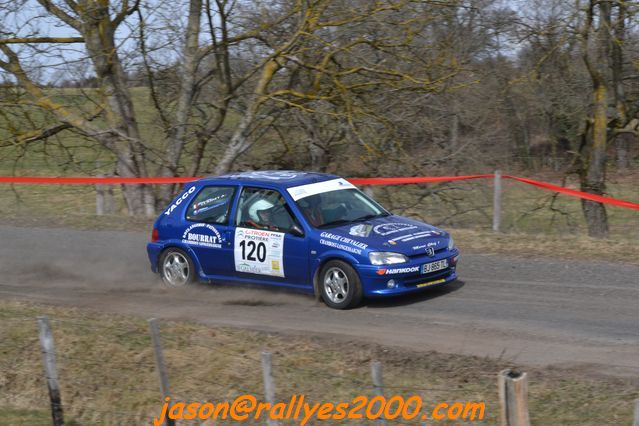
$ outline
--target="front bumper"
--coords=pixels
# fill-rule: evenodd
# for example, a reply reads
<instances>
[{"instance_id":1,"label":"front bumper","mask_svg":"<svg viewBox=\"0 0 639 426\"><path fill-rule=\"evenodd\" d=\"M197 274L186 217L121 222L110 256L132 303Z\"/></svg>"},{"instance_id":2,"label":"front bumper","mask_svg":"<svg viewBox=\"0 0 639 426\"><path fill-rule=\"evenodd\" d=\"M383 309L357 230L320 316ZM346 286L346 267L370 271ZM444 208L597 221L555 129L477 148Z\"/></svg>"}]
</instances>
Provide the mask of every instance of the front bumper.
<instances>
[{"instance_id":1,"label":"front bumper","mask_svg":"<svg viewBox=\"0 0 639 426\"><path fill-rule=\"evenodd\" d=\"M411 258L410 262L394 265L383 266L365 265L360 264L356 266L362 283L364 295L368 297L380 297L412 293L447 284L457 279L456 269L459 256L459 251L455 249L451 251L444 251L431 258L425 257ZM448 260L448 268L427 274L421 273L423 264L444 260ZM391 270L396 268L405 270L409 272L379 275L380 270L385 269ZM394 281L392 288L388 286L389 279Z\"/></svg>"}]
</instances>

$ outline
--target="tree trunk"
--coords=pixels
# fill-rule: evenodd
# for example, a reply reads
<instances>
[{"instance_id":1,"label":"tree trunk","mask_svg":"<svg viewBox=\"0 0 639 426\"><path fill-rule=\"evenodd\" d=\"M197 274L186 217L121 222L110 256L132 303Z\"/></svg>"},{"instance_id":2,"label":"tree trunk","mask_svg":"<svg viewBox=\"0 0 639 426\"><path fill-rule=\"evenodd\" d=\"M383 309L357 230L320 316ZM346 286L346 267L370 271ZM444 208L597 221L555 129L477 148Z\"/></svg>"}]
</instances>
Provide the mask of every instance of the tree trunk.
<instances>
[{"instance_id":1,"label":"tree trunk","mask_svg":"<svg viewBox=\"0 0 639 426\"><path fill-rule=\"evenodd\" d=\"M617 135L616 140L616 162L618 170L624 171L630 168L629 153L629 149L635 138L633 133L626 132L622 132Z\"/></svg>"},{"instance_id":2,"label":"tree trunk","mask_svg":"<svg viewBox=\"0 0 639 426\"><path fill-rule=\"evenodd\" d=\"M122 192L129 215L139 215L145 213L145 195L146 189L144 185L136 185L128 184L121 186ZM130 167L124 160L118 160L116 166L116 171L119 177L136 177L135 174L130 171Z\"/></svg>"},{"instance_id":3,"label":"tree trunk","mask_svg":"<svg viewBox=\"0 0 639 426\"><path fill-rule=\"evenodd\" d=\"M264 95L279 66L275 60L270 60L264 65L261 76L252 95L245 112L236 128L224 153L214 170L217 175L223 174L231 170L231 168L237 157L246 151L251 145L249 138L251 127L264 100Z\"/></svg>"},{"instance_id":4,"label":"tree trunk","mask_svg":"<svg viewBox=\"0 0 639 426\"><path fill-rule=\"evenodd\" d=\"M587 150L587 161L582 161L581 186L582 191L598 195L603 195L605 188L605 174L608 118L608 80L607 76L610 60L611 35L610 31L611 19L611 6L609 2L598 2L599 10L598 28L596 32L595 59L591 60L588 43L588 39L594 20L595 0L591 0L588 11L587 24L584 33L584 59L593 83L593 111L592 129L589 146ZM587 225L589 236L596 238L607 238L609 234L607 217L605 206L601 203L583 199L582 208Z\"/></svg>"},{"instance_id":5,"label":"tree trunk","mask_svg":"<svg viewBox=\"0 0 639 426\"><path fill-rule=\"evenodd\" d=\"M179 165L186 139L188 124L192 105L195 95L196 76L199 60L198 50L199 46L200 20L202 9L202 0L190 0L188 20L182 60L182 67L180 75L180 85L175 116L175 121L168 138L167 148L166 163L161 170L161 175L168 177L177 176ZM158 204L165 205L169 203L175 194L176 185L163 185L159 191Z\"/></svg>"},{"instance_id":6,"label":"tree trunk","mask_svg":"<svg viewBox=\"0 0 639 426\"><path fill-rule=\"evenodd\" d=\"M85 41L85 45L95 68L106 103L107 110L106 119L114 138L113 146L118 156L118 175L125 177L147 177L144 149L142 144L131 95L126 83L126 77L116 49L114 38L115 27L110 19L108 7L96 6L87 12L86 21L81 28ZM123 192L127 207L130 215L140 215L155 216L155 211L154 195L150 186L146 185L125 185Z\"/></svg>"},{"instance_id":7,"label":"tree trunk","mask_svg":"<svg viewBox=\"0 0 639 426\"><path fill-rule=\"evenodd\" d=\"M601 82L595 89L595 95L594 104L595 110L592 131L592 138L588 161L588 165L586 173L582 176L581 187L582 191L599 195L603 195L605 188L605 173L606 153L607 131L607 90L604 82ZM588 227L589 236L596 238L608 238L608 226L606 210L604 204L588 200L583 200L582 207Z\"/></svg>"},{"instance_id":8,"label":"tree trunk","mask_svg":"<svg viewBox=\"0 0 639 426\"><path fill-rule=\"evenodd\" d=\"M615 38L611 47L611 59L612 81L614 86L615 104L617 114L616 121L616 136L615 140L616 156L616 162L618 170L626 170L629 166L628 151L634 139L634 133L628 128L633 126L628 117L628 109L624 83L624 45L626 37L626 27L625 22L627 15L626 10L627 6L625 2L620 2L617 6L618 11L614 26L614 32Z\"/></svg>"}]
</instances>

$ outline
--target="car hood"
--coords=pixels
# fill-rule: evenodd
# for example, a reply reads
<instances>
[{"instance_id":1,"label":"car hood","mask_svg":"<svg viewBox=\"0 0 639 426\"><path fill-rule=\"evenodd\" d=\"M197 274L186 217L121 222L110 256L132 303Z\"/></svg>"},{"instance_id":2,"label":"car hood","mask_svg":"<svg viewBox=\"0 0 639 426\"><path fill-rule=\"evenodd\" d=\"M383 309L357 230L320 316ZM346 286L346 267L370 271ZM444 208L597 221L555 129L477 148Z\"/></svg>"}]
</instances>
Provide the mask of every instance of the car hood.
<instances>
[{"instance_id":1,"label":"car hood","mask_svg":"<svg viewBox=\"0 0 639 426\"><path fill-rule=\"evenodd\" d=\"M447 247L449 237L448 233L431 225L404 217L393 215L377 218L371 220L323 229L323 234L327 233L341 237L343 241L352 240L366 244L368 251L382 251L397 252L409 256L413 256L424 252L429 248L437 250Z\"/></svg>"}]
</instances>

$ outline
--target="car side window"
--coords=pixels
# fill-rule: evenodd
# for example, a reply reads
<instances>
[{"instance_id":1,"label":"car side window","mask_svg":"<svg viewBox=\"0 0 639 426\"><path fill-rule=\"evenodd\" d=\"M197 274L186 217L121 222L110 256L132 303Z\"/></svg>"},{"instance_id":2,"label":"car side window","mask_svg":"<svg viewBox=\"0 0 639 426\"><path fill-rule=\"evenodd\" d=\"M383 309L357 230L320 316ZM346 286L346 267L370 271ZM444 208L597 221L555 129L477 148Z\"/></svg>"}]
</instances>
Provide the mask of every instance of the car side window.
<instances>
[{"instance_id":1,"label":"car side window","mask_svg":"<svg viewBox=\"0 0 639 426\"><path fill-rule=\"evenodd\" d=\"M208 186L203 188L194 200L189 206L186 213L186 219L193 221L218 224L224 224L228 223L228 219L235 189L234 187L224 186Z\"/></svg>"},{"instance_id":2,"label":"car side window","mask_svg":"<svg viewBox=\"0 0 639 426\"><path fill-rule=\"evenodd\" d=\"M283 197L278 191L261 188L254 188L246 187L243 190L239 200L237 212L236 225L242 227L259 229L289 233L294 226L301 230L300 225Z\"/></svg>"}]
</instances>

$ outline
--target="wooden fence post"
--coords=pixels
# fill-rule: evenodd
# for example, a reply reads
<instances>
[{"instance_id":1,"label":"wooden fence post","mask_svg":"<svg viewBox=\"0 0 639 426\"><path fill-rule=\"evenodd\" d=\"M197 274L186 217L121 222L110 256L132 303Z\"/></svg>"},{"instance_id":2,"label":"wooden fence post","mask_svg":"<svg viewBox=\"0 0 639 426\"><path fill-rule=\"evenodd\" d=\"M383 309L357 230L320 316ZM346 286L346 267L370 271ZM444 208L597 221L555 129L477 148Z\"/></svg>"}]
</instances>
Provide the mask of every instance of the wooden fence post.
<instances>
[{"instance_id":1,"label":"wooden fence post","mask_svg":"<svg viewBox=\"0 0 639 426\"><path fill-rule=\"evenodd\" d=\"M272 374L272 354L269 352L261 352L261 361L263 373L263 377L265 394L265 399L272 407L275 403L275 386ZM267 426L279 426L279 422L276 420L270 418L270 415L266 422Z\"/></svg>"},{"instance_id":2,"label":"wooden fence post","mask_svg":"<svg viewBox=\"0 0 639 426\"><path fill-rule=\"evenodd\" d=\"M496 170L494 174L494 183L493 206L493 232L500 232L501 224L501 207L502 185L502 179L500 170Z\"/></svg>"},{"instance_id":3,"label":"wooden fence post","mask_svg":"<svg viewBox=\"0 0 639 426\"><path fill-rule=\"evenodd\" d=\"M518 372L510 370L504 370L499 373L498 379L501 419L502 426L530 426L527 398L527 374L524 372Z\"/></svg>"},{"instance_id":4,"label":"wooden fence post","mask_svg":"<svg viewBox=\"0 0 639 426\"><path fill-rule=\"evenodd\" d=\"M378 361L373 361L371 364L371 369L372 377L374 388L374 394L377 396L384 396L383 383L383 370L382 363ZM376 420L376 424L385 426L387 423L385 418L383 414Z\"/></svg>"},{"instance_id":5,"label":"wooden fence post","mask_svg":"<svg viewBox=\"0 0 639 426\"><path fill-rule=\"evenodd\" d=\"M113 185L106 185L105 184L106 188L104 195L104 210L105 214L114 214L115 212L114 201L114 196Z\"/></svg>"},{"instance_id":6,"label":"wooden fence post","mask_svg":"<svg viewBox=\"0 0 639 426\"><path fill-rule=\"evenodd\" d=\"M99 184L95 184L96 194L96 215L101 216L105 214L105 185ZM105 176L101 173L98 173L97 176L98 178L102 178Z\"/></svg>"},{"instance_id":7,"label":"wooden fence post","mask_svg":"<svg viewBox=\"0 0 639 426\"><path fill-rule=\"evenodd\" d=\"M63 412L55 357L54 343L48 316L37 316L39 328L39 336L43 357L43 361L49 394L51 406L52 417L54 426L64 426Z\"/></svg>"},{"instance_id":8,"label":"wooden fence post","mask_svg":"<svg viewBox=\"0 0 639 426\"><path fill-rule=\"evenodd\" d=\"M160 382L160 389L164 399L168 404L167 413L170 412L173 403L169 398L168 402L166 397L170 398L169 384L163 353L158 323L155 318L148 319L155 356L156 366L158 371ZM168 418L168 414L165 423L166 426L175 426L175 420Z\"/></svg>"},{"instance_id":9,"label":"wooden fence post","mask_svg":"<svg viewBox=\"0 0 639 426\"><path fill-rule=\"evenodd\" d=\"M639 399L637 399L636 401L635 399L634 413L633 426L639 426Z\"/></svg>"}]
</instances>

